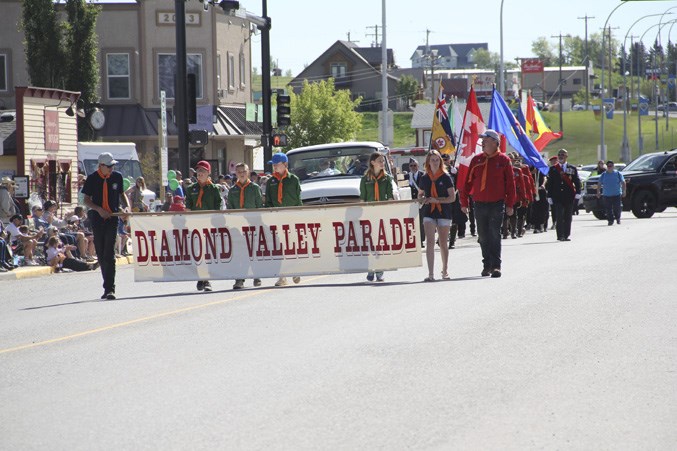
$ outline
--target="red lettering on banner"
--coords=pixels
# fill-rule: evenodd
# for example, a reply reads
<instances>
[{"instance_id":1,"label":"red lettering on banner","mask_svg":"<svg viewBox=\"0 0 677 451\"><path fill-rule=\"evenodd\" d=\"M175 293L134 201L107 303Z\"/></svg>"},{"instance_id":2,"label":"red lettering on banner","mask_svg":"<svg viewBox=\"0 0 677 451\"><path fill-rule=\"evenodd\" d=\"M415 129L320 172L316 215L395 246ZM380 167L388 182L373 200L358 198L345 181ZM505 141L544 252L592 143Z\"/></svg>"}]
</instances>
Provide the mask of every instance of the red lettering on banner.
<instances>
[{"instance_id":1,"label":"red lettering on banner","mask_svg":"<svg viewBox=\"0 0 677 451\"><path fill-rule=\"evenodd\" d=\"M404 222L406 234L405 249L416 249L417 246L416 243L415 229L414 218L404 218Z\"/></svg>"},{"instance_id":2,"label":"red lettering on banner","mask_svg":"<svg viewBox=\"0 0 677 451\"><path fill-rule=\"evenodd\" d=\"M402 225L398 219L390 219L390 224L392 233L392 237L391 250L394 251L398 251L397 253L402 250L403 244L403 240Z\"/></svg>"},{"instance_id":3,"label":"red lettering on banner","mask_svg":"<svg viewBox=\"0 0 677 451\"><path fill-rule=\"evenodd\" d=\"M311 254L315 255L319 255L318 239L320 230L320 223L309 223L308 226L313 243L311 250Z\"/></svg>"},{"instance_id":4,"label":"red lettering on banner","mask_svg":"<svg viewBox=\"0 0 677 451\"><path fill-rule=\"evenodd\" d=\"M191 233L191 243L192 257L195 262L199 262L202 258L203 252L203 246L201 238L198 230L193 229ZM199 250L200 253L196 254L196 246ZM197 239L198 246L195 245Z\"/></svg>"},{"instance_id":5,"label":"red lettering on banner","mask_svg":"<svg viewBox=\"0 0 677 451\"><path fill-rule=\"evenodd\" d=\"M371 235L372 228L370 220L360 220L360 226L362 237L362 246L359 247L362 253L373 251L374 247Z\"/></svg>"},{"instance_id":6,"label":"red lettering on banner","mask_svg":"<svg viewBox=\"0 0 677 451\"><path fill-rule=\"evenodd\" d=\"M390 247L387 242L385 227L385 224L383 220L379 220L379 225L378 238L377 240L376 251L386 252L390 250Z\"/></svg>"},{"instance_id":7,"label":"red lettering on banner","mask_svg":"<svg viewBox=\"0 0 677 451\"><path fill-rule=\"evenodd\" d=\"M248 250L248 254L250 259L254 258L253 257L253 243L255 232L255 227L253 226L244 226L246 227L242 227L242 231L245 238Z\"/></svg>"},{"instance_id":8,"label":"red lettering on banner","mask_svg":"<svg viewBox=\"0 0 677 451\"><path fill-rule=\"evenodd\" d=\"M138 264L147 264L149 256L148 253L149 252L148 247L148 241L144 233L140 231L135 231L134 235L135 235L137 241L135 248L137 256L136 259Z\"/></svg>"},{"instance_id":9,"label":"red lettering on banner","mask_svg":"<svg viewBox=\"0 0 677 451\"><path fill-rule=\"evenodd\" d=\"M334 253L340 254L342 250L340 243L345 239L345 228L343 222L333 222L332 225L334 232L335 244L334 249Z\"/></svg>"},{"instance_id":10,"label":"red lettering on banner","mask_svg":"<svg viewBox=\"0 0 677 451\"><path fill-rule=\"evenodd\" d=\"M344 250L349 254L355 252L356 254L359 250L359 246L357 245L357 241L354 224L353 222L348 222L348 232L347 245Z\"/></svg>"},{"instance_id":11,"label":"red lettering on banner","mask_svg":"<svg viewBox=\"0 0 677 451\"><path fill-rule=\"evenodd\" d=\"M219 257L222 261L226 261L230 260L232 253L232 240L229 229L222 227L217 229L219 233L221 238L221 251ZM227 247L225 239L227 236Z\"/></svg>"},{"instance_id":12,"label":"red lettering on banner","mask_svg":"<svg viewBox=\"0 0 677 451\"><path fill-rule=\"evenodd\" d=\"M153 262L157 262L158 260L155 250L156 242L155 238L156 236L156 232L152 230L148 232L148 235L150 239L151 245L150 244L151 250L151 261Z\"/></svg>"},{"instance_id":13,"label":"red lettering on banner","mask_svg":"<svg viewBox=\"0 0 677 451\"><path fill-rule=\"evenodd\" d=\"M216 254L216 228L212 228L210 229L204 228L203 231L205 247L205 254L204 256L205 260L211 260L215 258Z\"/></svg>"},{"instance_id":14,"label":"red lettering on banner","mask_svg":"<svg viewBox=\"0 0 677 451\"><path fill-rule=\"evenodd\" d=\"M170 262L174 260L170 252L169 247L166 231L162 230L161 245L159 260L161 262Z\"/></svg>"},{"instance_id":15,"label":"red lettering on banner","mask_svg":"<svg viewBox=\"0 0 677 451\"><path fill-rule=\"evenodd\" d=\"M295 224L296 231L298 248L297 255L308 255L308 248L306 244L306 224Z\"/></svg>"},{"instance_id":16,"label":"red lettering on banner","mask_svg":"<svg viewBox=\"0 0 677 451\"><path fill-rule=\"evenodd\" d=\"M186 229L175 230L177 229L173 230L176 253L174 260L177 261L183 260L184 261L190 261L190 256L188 252L188 235L189 231Z\"/></svg>"},{"instance_id":17,"label":"red lettering on banner","mask_svg":"<svg viewBox=\"0 0 677 451\"><path fill-rule=\"evenodd\" d=\"M259 226L259 230L258 249L256 255L258 257L269 257L271 253L268 247L266 237L263 226Z\"/></svg>"},{"instance_id":18,"label":"red lettering on banner","mask_svg":"<svg viewBox=\"0 0 677 451\"><path fill-rule=\"evenodd\" d=\"M288 224L284 224L282 228L285 235L285 244L286 250L285 248L284 255L287 256L294 255L296 251L296 245L294 242L293 246L290 246L290 228Z\"/></svg>"},{"instance_id":19,"label":"red lettering on banner","mask_svg":"<svg viewBox=\"0 0 677 451\"><path fill-rule=\"evenodd\" d=\"M274 257L280 257L283 255L282 244L278 240L277 226L271 224L270 229L272 237L272 248L271 255Z\"/></svg>"}]
</instances>

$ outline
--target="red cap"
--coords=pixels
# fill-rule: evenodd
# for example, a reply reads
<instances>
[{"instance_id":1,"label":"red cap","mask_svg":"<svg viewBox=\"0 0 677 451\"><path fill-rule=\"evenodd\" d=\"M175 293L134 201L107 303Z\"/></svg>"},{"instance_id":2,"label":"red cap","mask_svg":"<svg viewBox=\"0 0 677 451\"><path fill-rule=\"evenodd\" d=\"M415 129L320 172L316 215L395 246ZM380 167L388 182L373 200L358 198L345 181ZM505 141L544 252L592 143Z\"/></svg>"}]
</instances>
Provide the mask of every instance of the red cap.
<instances>
[{"instance_id":1,"label":"red cap","mask_svg":"<svg viewBox=\"0 0 677 451\"><path fill-rule=\"evenodd\" d=\"M211 173L211 166L209 162L204 160L200 160L196 165L196 170L203 169L210 173Z\"/></svg>"},{"instance_id":2,"label":"red cap","mask_svg":"<svg viewBox=\"0 0 677 451\"><path fill-rule=\"evenodd\" d=\"M553 161L558 159L558 157L556 156L551 156L549 159L549 161Z\"/></svg>"}]
</instances>

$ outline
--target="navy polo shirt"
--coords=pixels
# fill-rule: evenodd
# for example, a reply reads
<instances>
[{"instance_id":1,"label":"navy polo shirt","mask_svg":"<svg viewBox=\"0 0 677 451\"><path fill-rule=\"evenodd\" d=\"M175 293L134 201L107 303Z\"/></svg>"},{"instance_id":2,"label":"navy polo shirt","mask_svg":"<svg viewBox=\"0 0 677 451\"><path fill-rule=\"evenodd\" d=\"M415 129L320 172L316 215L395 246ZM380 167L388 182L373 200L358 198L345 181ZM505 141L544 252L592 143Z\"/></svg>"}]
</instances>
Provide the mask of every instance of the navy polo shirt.
<instances>
[{"instance_id":1,"label":"navy polo shirt","mask_svg":"<svg viewBox=\"0 0 677 451\"><path fill-rule=\"evenodd\" d=\"M118 212L120 209L120 196L124 193L123 182L123 178L121 172L113 171L107 180L108 196L108 203L112 212ZM81 191L83 194L91 197L93 203L98 206L102 206L103 200L103 192L104 180L97 171L88 176ZM89 210L88 215L93 222L97 222L103 220L97 212L93 210Z\"/></svg>"}]
</instances>

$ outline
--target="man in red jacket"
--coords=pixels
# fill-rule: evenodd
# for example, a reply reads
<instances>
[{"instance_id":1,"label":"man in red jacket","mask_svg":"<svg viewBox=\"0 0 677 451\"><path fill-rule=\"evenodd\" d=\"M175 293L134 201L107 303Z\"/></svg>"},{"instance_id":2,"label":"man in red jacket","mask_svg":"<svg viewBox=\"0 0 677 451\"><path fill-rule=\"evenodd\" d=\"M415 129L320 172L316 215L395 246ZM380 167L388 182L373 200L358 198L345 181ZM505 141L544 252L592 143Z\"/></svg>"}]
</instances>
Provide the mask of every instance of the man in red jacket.
<instances>
[{"instance_id":1,"label":"man in red jacket","mask_svg":"<svg viewBox=\"0 0 677 451\"><path fill-rule=\"evenodd\" d=\"M467 213L468 209L469 195L473 197L477 227L483 259L483 265L482 276L501 277L501 228L504 212L509 216L513 215L513 208L516 196L514 176L510 158L499 151L500 135L495 130L487 129L485 133L481 134L483 153L477 155L471 160L465 186L459 187L462 212Z\"/></svg>"}]
</instances>

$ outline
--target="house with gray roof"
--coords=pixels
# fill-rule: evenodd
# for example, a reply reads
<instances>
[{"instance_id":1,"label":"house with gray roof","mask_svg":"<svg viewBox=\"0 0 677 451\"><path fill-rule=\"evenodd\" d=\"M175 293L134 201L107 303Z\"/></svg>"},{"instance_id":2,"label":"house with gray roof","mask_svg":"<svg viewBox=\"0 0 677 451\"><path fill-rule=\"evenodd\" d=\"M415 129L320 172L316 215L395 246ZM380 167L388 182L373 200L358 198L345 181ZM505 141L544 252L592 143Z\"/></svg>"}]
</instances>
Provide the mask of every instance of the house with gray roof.
<instances>
[{"instance_id":1,"label":"house with gray roof","mask_svg":"<svg viewBox=\"0 0 677 451\"><path fill-rule=\"evenodd\" d=\"M474 68L474 54L477 50L482 49L488 51L488 43L464 43L462 44L451 44L431 45L427 46L423 45L417 47L410 59L412 63L412 68L430 68L431 62L429 55L435 55L434 67L442 69L457 69Z\"/></svg>"}]
</instances>

